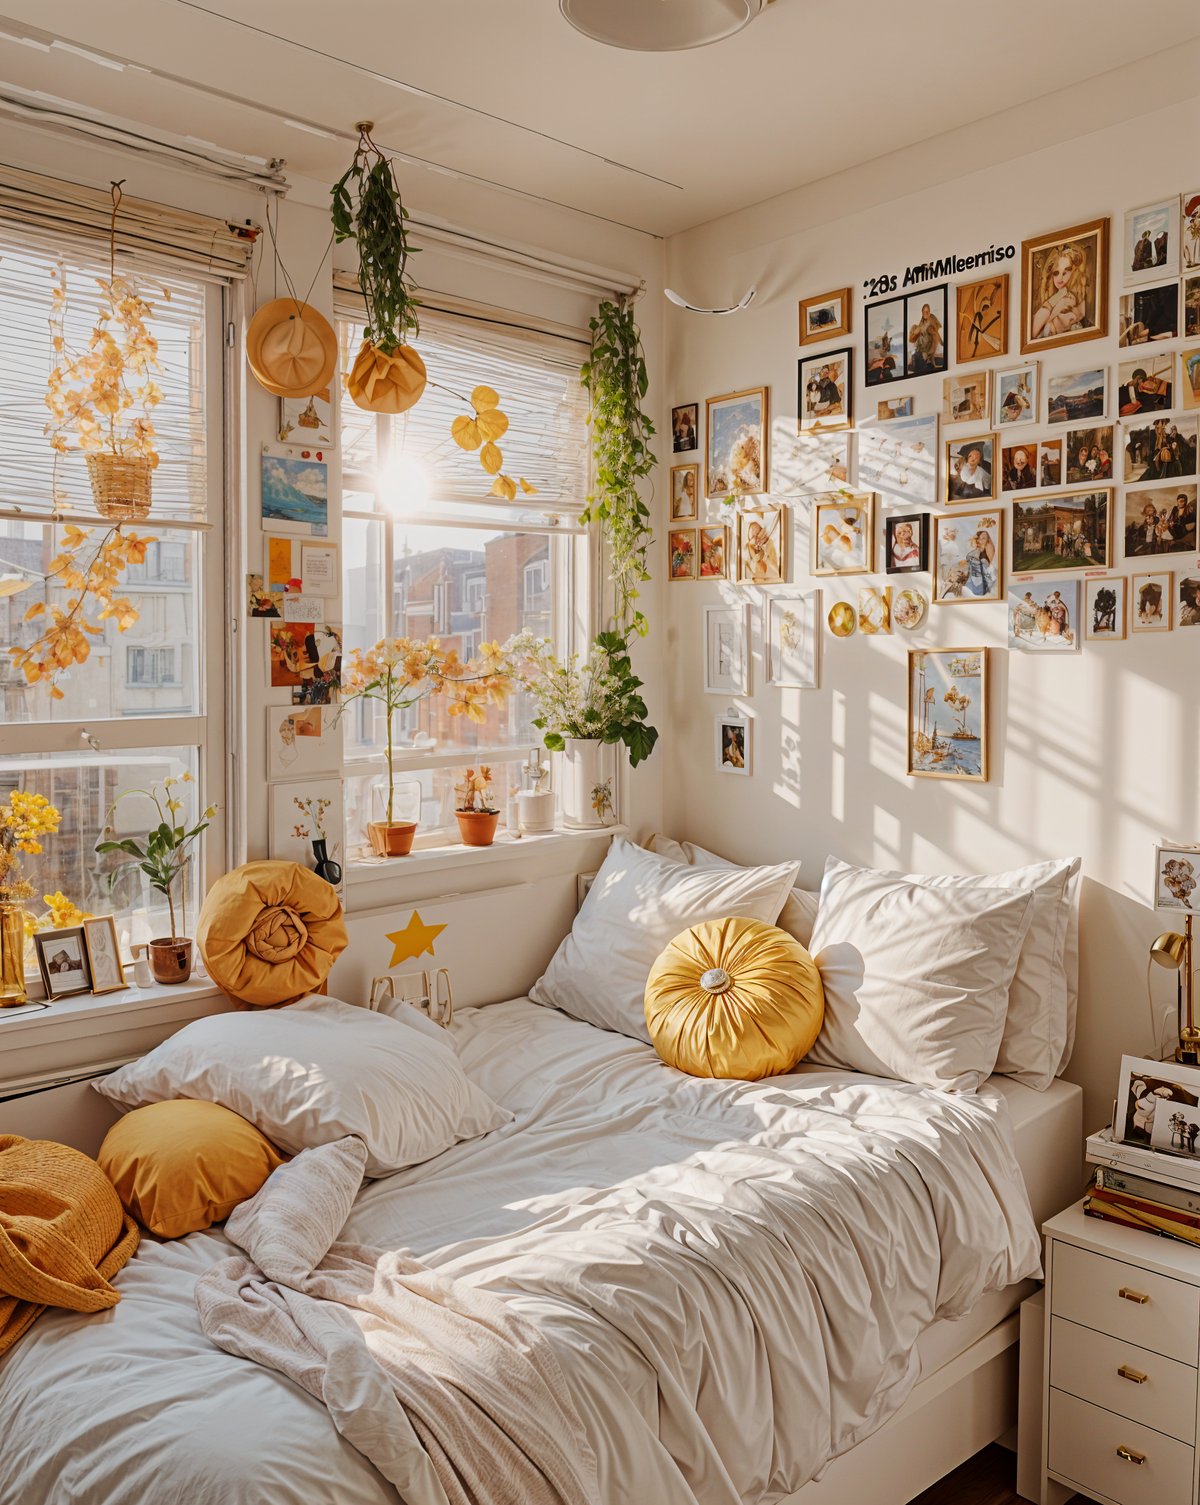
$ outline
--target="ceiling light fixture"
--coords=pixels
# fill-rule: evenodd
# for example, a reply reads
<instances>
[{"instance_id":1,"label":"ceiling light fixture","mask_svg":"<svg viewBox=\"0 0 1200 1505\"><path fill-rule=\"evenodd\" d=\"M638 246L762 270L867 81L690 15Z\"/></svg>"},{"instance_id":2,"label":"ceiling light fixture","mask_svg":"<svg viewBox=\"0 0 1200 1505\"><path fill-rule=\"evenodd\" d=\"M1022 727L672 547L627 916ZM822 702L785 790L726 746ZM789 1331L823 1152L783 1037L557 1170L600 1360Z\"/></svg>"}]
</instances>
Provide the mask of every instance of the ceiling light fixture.
<instances>
[{"instance_id":1,"label":"ceiling light fixture","mask_svg":"<svg viewBox=\"0 0 1200 1505\"><path fill-rule=\"evenodd\" d=\"M577 31L602 44L633 51L664 52L691 49L724 40L745 28L765 7L769 0L559 0L560 13Z\"/></svg>"},{"instance_id":2,"label":"ceiling light fixture","mask_svg":"<svg viewBox=\"0 0 1200 1505\"><path fill-rule=\"evenodd\" d=\"M722 308L706 308L693 305L671 288L664 288L665 297L674 304L690 312L718 316L735 314L748 307L756 295L757 287L751 287L735 305Z\"/></svg>"}]
</instances>

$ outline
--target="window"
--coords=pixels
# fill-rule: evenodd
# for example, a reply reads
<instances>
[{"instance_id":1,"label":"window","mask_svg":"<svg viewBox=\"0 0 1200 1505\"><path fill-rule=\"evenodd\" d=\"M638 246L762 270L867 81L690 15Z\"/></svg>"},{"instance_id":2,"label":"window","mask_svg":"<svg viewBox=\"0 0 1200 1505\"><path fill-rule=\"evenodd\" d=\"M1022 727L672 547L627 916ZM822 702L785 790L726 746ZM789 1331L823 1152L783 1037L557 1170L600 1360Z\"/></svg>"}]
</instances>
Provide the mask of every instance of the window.
<instances>
[{"instance_id":1,"label":"window","mask_svg":"<svg viewBox=\"0 0 1200 1505\"><path fill-rule=\"evenodd\" d=\"M587 344L538 336L422 309L420 349L436 386L405 416L376 418L342 402L344 621L345 647L367 647L385 635L436 637L467 660L484 641L504 641L523 629L551 639L560 653L571 649L581 595L574 583L585 574L586 541L578 519L587 490L586 402L577 375ZM396 777L411 785L405 796L420 805L419 843L440 844L457 839L453 787L466 764L489 763L501 807L509 789L520 784L520 765L542 742L526 697L517 695L479 724L447 715L445 702L433 697L396 716ZM386 730L376 710L357 704L344 716L347 844L351 856L364 850L366 821L382 818L386 781L380 770ZM468 393L479 383L495 388L511 424L501 443L506 473L524 477L538 489L512 505L493 499L477 456L447 442L452 420L465 406L453 393ZM344 361L351 360L361 338L361 316L347 307L339 330Z\"/></svg>"},{"instance_id":2,"label":"window","mask_svg":"<svg viewBox=\"0 0 1200 1505\"><path fill-rule=\"evenodd\" d=\"M197 801L224 805L222 695L208 693L208 668L215 664L214 689L223 680L222 443L222 288L173 268L137 275L155 311L150 325L159 343L164 399L154 415L161 463L154 473L152 514L131 527L152 540L143 563L128 568L124 591L141 616L124 635L105 622L87 661L61 681L66 698L58 702L14 672L9 654L0 652L0 799L15 787L42 793L62 811L62 827L22 864L37 892L29 907L40 912L40 895L59 891L92 913L115 913L125 944L162 934L166 905L136 870L111 876L119 860L94 852L117 796L188 774L186 814L193 814ZM68 267L69 339L85 342L94 314L94 278L107 275L107 252L87 242L29 235L0 223L0 543L0 576L16 575L33 583L18 594L0 598L0 646L33 642L39 625L23 620L32 601L61 607L69 594L45 574L61 547L64 523L52 517L51 452L43 433L45 377L50 366L51 273L60 255ZM76 453L59 461L60 510L99 541L106 521L96 516L84 462ZM133 796L117 803L112 821L119 835L143 838L158 819L150 802ZM202 875L193 863L184 885L187 923L194 924ZM224 863L223 825L217 821L208 833L206 860L219 871Z\"/></svg>"}]
</instances>

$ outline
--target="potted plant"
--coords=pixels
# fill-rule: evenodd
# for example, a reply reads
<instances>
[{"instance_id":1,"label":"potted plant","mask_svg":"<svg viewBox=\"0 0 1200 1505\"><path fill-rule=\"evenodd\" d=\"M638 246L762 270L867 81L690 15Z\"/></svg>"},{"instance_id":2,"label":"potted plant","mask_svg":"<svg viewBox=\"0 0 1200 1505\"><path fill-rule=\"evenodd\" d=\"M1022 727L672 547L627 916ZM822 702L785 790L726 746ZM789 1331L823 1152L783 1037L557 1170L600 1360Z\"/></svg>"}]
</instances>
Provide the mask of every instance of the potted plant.
<instances>
[{"instance_id":1,"label":"potted plant","mask_svg":"<svg viewBox=\"0 0 1200 1505\"><path fill-rule=\"evenodd\" d=\"M463 844L474 847L487 847L493 843L499 817L499 808L494 804L491 779L491 768L482 764L479 769L467 768L463 779L455 785L457 819Z\"/></svg>"},{"instance_id":2,"label":"potted plant","mask_svg":"<svg viewBox=\"0 0 1200 1505\"><path fill-rule=\"evenodd\" d=\"M24 980L24 957L27 919L22 903L34 895L34 885L23 876L19 854L36 855L42 853L41 837L56 833L61 822L60 812L42 795L14 789L0 805L0 1007L22 1005L27 998Z\"/></svg>"},{"instance_id":3,"label":"potted plant","mask_svg":"<svg viewBox=\"0 0 1200 1505\"><path fill-rule=\"evenodd\" d=\"M388 796L385 821L368 823L368 835L373 851L382 858L409 855L418 822L395 821L394 715L431 695L446 694L451 698L450 714L465 714L473 721L484 721L487 705L502 703L510 687L503 653L497 644L483 644L477 656L464 665L454 649L444 649L436 639L382 638L370 650L352 649L343 675L339 719L354 700L374 701L384 708Z\"/></svg>"},{"instance_id":4,"label":"potted plant","mask_svg":"<svg viewBox=\"0 0 1200 1505\"><path fill-rule=\"evenodd\" d=\"M191 976L194 940L179 936L174 891L176 882L183 878L190 847L196 842L216 814L217 806L209 806L193 827L175 823L184 801L173 792L182 784L192 783L192 774L185 772L180 779L166 777L162 786L124 791L111 805L103 838L94 849L100 854L122 852L132 860L118 865L109 875L110 888L120 873L135 867L148 877L152 888L167 898L171 936L152 939L146 946L154 979L161 984L182 983ZM116 838L112 821L117 803L129 797L147 798L154 804L160 823L147 834L144 846L131 838Z\"/></svg>"},{"instance_id":5,"label":"potted plant","mask_svg":"<svg viewBox=\"0 0 1200 1505\"><path fill-rule=\"evenodd\" d=\"M314 869L318 876L335 888L340 885L342 877L342 865L330 856L327 848L328 836L325 823L326 813L332 803L330 799L322 797L293 797L293 804L300 813L304 824L298 823L293 826L293 835L302 840L310 840L313 848Z\"/></svg>"}]
</instances>

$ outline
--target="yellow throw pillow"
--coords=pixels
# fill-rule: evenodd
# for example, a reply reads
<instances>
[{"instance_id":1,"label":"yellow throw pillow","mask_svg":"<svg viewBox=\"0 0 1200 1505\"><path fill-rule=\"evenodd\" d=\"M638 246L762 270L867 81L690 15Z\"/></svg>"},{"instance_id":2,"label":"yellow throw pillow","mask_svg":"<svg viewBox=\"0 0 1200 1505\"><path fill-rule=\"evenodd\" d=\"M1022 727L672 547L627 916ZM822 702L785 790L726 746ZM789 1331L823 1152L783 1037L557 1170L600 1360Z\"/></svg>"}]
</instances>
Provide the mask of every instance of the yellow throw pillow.
<instances>
[{"instance_id":1,"label":"yellow throw pillow","mask_svg":"<svg viewBox=\"0 0 1200 1505\"><path fill-rule=\"evenodd\" d=\"M787 932L753 919L732 918L698 925L673 938L655 962L646 985L644 1008L651 1039L664 1062L694 1076L754 1080L791 1071L811 1048L820 1032L824 1006L820 974L810 954Z\"/></svg>"},{"instance_id":2,"label":"yellow throw pillow","mask_svg":"<svg viewBox=\"0 0 1200 1505\"><path fill-rule=\"evenodd\" d=\"M124 1115L107 1134L96 1159L113 1184L125 1208L142 1225L163 1238L175 1238L224 1220L237 1205L256 1194L272 1171L286 1159L252 1124L228 1109L207 1101L179 1099L145 1105Z\"/></svg>"}]
</instances>

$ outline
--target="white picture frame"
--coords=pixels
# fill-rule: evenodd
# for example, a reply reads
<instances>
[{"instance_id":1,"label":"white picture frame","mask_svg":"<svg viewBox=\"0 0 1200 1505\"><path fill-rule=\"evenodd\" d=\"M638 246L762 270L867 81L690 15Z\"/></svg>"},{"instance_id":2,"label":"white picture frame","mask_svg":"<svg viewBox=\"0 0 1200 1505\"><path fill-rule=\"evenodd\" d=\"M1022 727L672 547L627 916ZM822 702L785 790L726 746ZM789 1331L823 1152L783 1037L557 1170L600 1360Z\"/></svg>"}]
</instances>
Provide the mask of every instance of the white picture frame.
<instances>
[{"instance_id":1,"label":"white picture frame","mask_svg":"<svg viewBox=\"0 0 1200 1505\"><path fill-rule=\"evenodd\" d=\"M785 596L770 596L763 603L763 652L767 682L780 688L819 689L821 626L823 620L821 590L814 590Z\"/></svg>"},{"instance_id":2,"label":"white picture frame","mask_svg":"<svg viewBox=\"0 0 1200 1505\"><path fill-rule=\"evenodd\" d=\"M726 712L715 717L715 745L716 767L718 772L736 776L749 777L752 770L752 720L730 707Z\"/></svg>"},{"instance_id":3,"label":"white picture frame","mask_svg":"<svg viewBox=\"0 0 1200 1505\"><path fill-rule=\"evenodd\" d=\"M704 611L704 689L706 693L728 695L745 695L750 693L751 607L747 604L705 606Z\"/></svg>"},{"instance_id":4,"label":"white picture frame","mask_svg":"<svg viewBox=\"0 0 1200 1505\"><path fill-rule=\"evenodd\" d=\"M1162 843L1155 847L1155 884L1154 909L1200 916L1200 847L1192 845L1170 844Z\"/></svg>"},{"instance_id":5,"label":"white picture frame","mask_svg":"<svg viewBox=\"0 0 1200 1505\"><path fill-rule=\"evenodd\" d=\"M1182 226L1179 194L1126 211L1123 224L1121 266L1123 286L1135 286L1150 282L1163 282L1179 276ZM1139 244L1144 238L1148 241L1149 259L1138 256Z\"/></svg>"},{"instance_id":6,"label":"white picture frame","mask_svg":"<svg viewBox=\"0 0 1200 1505\"><path fill-rule=\"evenodd\" d=\"M1171 1060L1162 1061L1122 1055L1113 1131L1114 1140L1146 1149L1161 1148L1154 1143L1154 1122L1163 1103L1180 1104L1193 1110L1200 1108L1200 1068L1186 1066Z\"/></svg>"}]
</instances>

